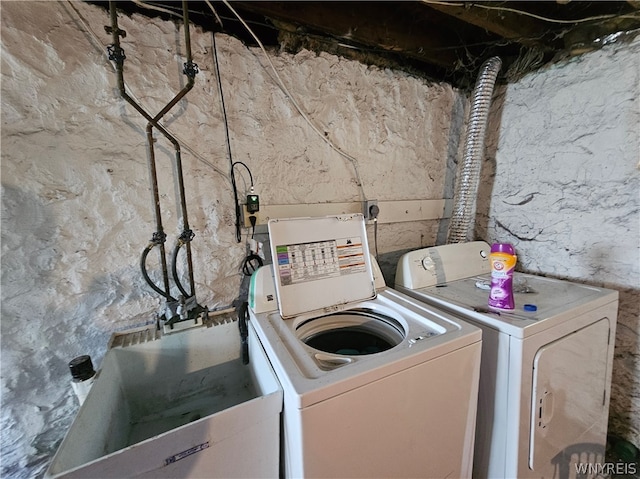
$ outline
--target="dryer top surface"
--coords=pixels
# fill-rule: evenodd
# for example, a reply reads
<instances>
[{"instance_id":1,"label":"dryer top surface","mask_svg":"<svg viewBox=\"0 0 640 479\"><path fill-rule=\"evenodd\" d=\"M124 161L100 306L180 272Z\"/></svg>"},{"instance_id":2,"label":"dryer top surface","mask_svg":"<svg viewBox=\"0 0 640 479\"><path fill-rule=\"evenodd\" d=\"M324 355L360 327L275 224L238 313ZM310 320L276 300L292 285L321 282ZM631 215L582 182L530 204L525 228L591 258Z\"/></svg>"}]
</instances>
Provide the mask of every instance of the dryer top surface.
<instances>
[{"instance_id":1,"label":"dryer top surface","mask_svg":"<svg viewBox=\"0 0 640 479\"><path fill-rule=\"evenodd\" d=\"M618 291L612 290L541 276L516 272L513 277L515 308L512 312L493 310L487 306L490 286L489 245L482 240L420 249L406 253L399 259L395 280L395 288L418 299L453 312L461 317L474 320L518 338L525 338L608 303L614 303L617 312ZM612 321L618 313L612 313Z\"/></svg>"},{"instance_id":2,"label":"dryer top surface","mask_svg":"<svg viewBox=\"0 0 640 479\"><path fill-rule=\"evenodd\" d=\"M514 290L515 308L512 312L491 310L487 305L490 276L486 275L462 279L439 285L422 288L407 292L412 296L432 304L437 304L471 319L478 321L514 336L523 338L554 326L560 323L609 303L617 302L619 292L556 279L516 272L514 276ZM525 305L535 305L536 311L525 310Z\"/></svg>"}]
</instances>

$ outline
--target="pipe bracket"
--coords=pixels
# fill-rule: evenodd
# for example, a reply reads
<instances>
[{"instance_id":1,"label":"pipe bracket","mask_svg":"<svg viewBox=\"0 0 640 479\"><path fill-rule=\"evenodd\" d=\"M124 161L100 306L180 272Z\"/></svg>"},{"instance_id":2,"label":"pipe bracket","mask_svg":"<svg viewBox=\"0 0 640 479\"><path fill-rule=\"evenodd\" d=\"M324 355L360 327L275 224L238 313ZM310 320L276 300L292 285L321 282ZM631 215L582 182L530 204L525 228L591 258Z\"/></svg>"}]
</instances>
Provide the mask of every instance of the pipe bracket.
<instances>
[{"instance_id":1,"label":"pipe bracket","mask_svg":"<svg viewBox=\"0 0 640 479\"><path fill-rule=\"evenodd\" d=\"M195 233L190 229L188 229L183 231L179 237L180 242L183 244L190 242L195 236Z\"/></svg>"},{"instance_id":2,"label":"pipe bracket","mask_svg":"<svg viewBox=\"0 0 640 479\"><path fill-rule=\"evenodd\" d=\"M157 245L164 243L166 240L167 234L162 231L158 231L153 233L151 242L154 244L159 244Z\"/></svg>"},{"instance_id":3,"label":"pipe bracket","mask_svg":"<svg viewBox=\"0 0 640 479\"><path fill-rule=\"evenodd\" d=\"M115 61L121 64L126 58L126 56L123 49L119 45L111 44L107 46L108 57L110 61Z\"/></svg>"},{"instance_id":4,"label":"pipe bracket","mask_svg":"<svg viewBox=\"0 0 640 479\"><path fill-rule=\"evenodd\" d=\"M119 36L123 38L125 38L127 34L125 33L127 32L117 27L114 30L114 27L105 24L104 28L106 33L111 34L115 33Z\"/></svg>"},{"instance_id":5,"label":"pipe bracket","mask_svg":"<svg viewBox=\"0 0 640 479\"><path fill-rule=\"evenodd\" d=\"M195 76L198 72L199 74L199 68L197 64L191 61L184 63L183 73L188 77L192 79L196 77Z\"/></svg>"}]
</instances>

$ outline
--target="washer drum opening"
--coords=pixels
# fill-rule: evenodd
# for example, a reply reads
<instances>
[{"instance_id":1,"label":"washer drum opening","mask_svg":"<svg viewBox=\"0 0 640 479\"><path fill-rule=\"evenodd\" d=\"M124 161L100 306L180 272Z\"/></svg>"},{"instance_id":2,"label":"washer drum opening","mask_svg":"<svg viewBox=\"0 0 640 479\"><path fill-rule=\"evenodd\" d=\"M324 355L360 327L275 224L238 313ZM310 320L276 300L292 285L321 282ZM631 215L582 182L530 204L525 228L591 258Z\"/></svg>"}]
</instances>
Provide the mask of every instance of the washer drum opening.
<instances>
[{"instance_id":1,"label":"washer drum opening","mask_svg":"<svg viewBox=\"0 0 640 479\"><path fill-rule=\"evenodd\" d=\"M406 338L406 332L400 323L391 317L366 309L354 309L309 320L299 325L296 331L299 339L309 346L320 351L341 355L362 355L373 354L388 350L401 343Z\"/></svg>"}]
</instances>

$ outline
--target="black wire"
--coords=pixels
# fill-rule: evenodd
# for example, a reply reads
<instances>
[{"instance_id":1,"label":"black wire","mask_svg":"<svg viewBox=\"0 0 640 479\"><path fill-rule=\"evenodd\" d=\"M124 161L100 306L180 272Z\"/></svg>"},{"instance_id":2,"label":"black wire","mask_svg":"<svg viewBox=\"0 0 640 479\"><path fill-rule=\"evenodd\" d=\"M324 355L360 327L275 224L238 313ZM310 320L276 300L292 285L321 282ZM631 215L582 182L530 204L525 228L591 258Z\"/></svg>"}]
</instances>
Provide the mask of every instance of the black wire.
<instances>
[{"instance_id":1,"label":"black wire","mask_svg":"<svg viewBox=\"0 0 640 479\"><path fill-rule=\"evenodd\" d=\"M249 356L248 331L247 321L249 320L248 306L248 302L244 301L237 310L238 314L238 322L240 334L241 339L242 359L243 364L248 364L250 359Z\"/></svg>"},{"instance_id":2,"label":"black wire","mask_svg":"<svg viewBox=\"0 0 640 479\"><path fill-rule=\"evenodd\" d=\"M232 169L235 165L239 165L244 166L248 173L249 173L251 186L252 188L254 185L253 178L252 174L250 170L245 163L244 163L240 161L237 161L232 164Z\"/></svg>"},{"instance_id":3,"label":"black wire","mask_svg":"<svg viewBox=\"0 0 640 479\"><path fill-rule=\"evenodd\" d=\"M143 277L149 286L155 291L164 297L169 301L175 301L175 298L172 297L169 292L161 289L152 281L148 274L146 266L146 260L149 253L155 245L151 243L144 249L140 259L140 267Z\"/></svg>"},{"instance_id":4,"label":"black wire","mask_svg":"<svg viewBox=\"0 0 640 479\"><path fill-rule=\"evenodd\" d=\"M230 177L233 191L235 206L235 219L236 239L239 244L241 241L241 226L240 228L241 211L238 198L238 194L234 171L234 164L232 156L229 132L228 123L220 74L215 37L215 33L212 32L213 53L218 87L220 96L226 140L227 152L230 164Z\"/></svg>"},{"instance_id":5,"label":"black wire","mask_svg":"<svg viewBox=\"0 0 640 479\"><path fill-rule=\"evenodd\" d=\"M256 222L257 222L257 219L255 215L250 215L249 218L252 228L252 232L251 239L254 239Z\"/></svg>"},{"instance_id":6,"label":"black wire","mask_svg":"<svg viewBox=\"0 0 640 479\"><path fill-rule=\"evenodd\" d=\"M245 276L251 276L259 267L263 266L263 262L260 256L253 254L249 254L245 259L242 268L242 270Z\"/></svg>"},{"instance_id":7,"label":"black wire","mask_svg":"<svg viewBox=\"0 0 640 479\"><path fill-rule=\"evenodd\" d=\"M171 268L173 277L177 287L182 294L186 298L190 298L195 294L188 294L182 285L177 271L177 259L179 251L183 243L181 242L177 242L172 254Z\"/></svg>"},{"instance_id":8,"label":"black wire","mask_svg":"<svg viewBox=\"0 0 640 479\"><path fill-rule=\"evenodd\" d=\"M234 174L232 169L231 176L231 180L233 191L234 196L235 212L235 221L236 239L239 244L241 241L241 228L240 224L241 218L241 209L239 201L237 187Z\"/></svg>"},{"instance_id":9,"label":"black wire","mask_svg":"<svg viewBox=\"0 0 640 479\"><path fill-rule=\"evenodd\" d=\"M236 211L236 237L240 243L239 235L241 216L241 206L239 203L237 195L237 186L235 195L236 201L235 209ZM232 184L235 185L235 173L234 166L239 165L244 166L248 173L250 177L251 189L254 185L252 173L246 164L240 161L237 161L232 164ZM253 224L253 230L255 233L255 224ZM253 239L253 232L252 237Z\"/></svg>"}]
</instances>

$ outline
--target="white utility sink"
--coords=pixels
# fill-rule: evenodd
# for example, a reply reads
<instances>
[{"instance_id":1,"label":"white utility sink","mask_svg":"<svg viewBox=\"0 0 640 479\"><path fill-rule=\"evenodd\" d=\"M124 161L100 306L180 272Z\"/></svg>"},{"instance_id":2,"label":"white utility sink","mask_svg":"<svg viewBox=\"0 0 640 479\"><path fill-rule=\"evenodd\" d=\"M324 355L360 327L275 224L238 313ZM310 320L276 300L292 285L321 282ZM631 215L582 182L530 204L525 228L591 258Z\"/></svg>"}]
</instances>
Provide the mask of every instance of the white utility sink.
<instances>
[{"instance_id":1,"label":"white utility sink","mask_svg":"<svg viewBox=\"0 0 640 479\"><path fill-rule=\"evenodd\" d=\"M202 327L186 330L161 337L152 329L113 340L94 384L48 469L46 478L202 477L215 478L248 477L278 477L279 471L280 418L284 394L260 344L251 344L251 357L248 366L242 363L239 333L237 321L210 327ZM249 341L258 342L253 331Z\"/></svg>"}]
</instances>

